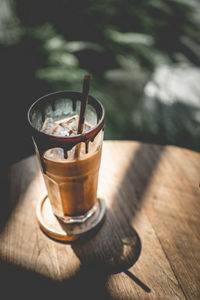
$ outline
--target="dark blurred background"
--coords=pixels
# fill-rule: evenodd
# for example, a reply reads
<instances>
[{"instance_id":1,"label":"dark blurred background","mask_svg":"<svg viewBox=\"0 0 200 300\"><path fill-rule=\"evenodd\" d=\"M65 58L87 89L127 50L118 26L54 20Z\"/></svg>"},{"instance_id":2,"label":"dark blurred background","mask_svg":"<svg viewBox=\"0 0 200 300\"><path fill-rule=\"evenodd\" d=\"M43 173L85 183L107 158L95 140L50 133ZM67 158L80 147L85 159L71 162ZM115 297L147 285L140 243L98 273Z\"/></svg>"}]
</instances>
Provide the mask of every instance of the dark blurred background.
<instances>
[{"instance_id":1,"label":"dark blurred background","mask_svg":"<svg viewBox=\"0 0 200 300\"><path fill-rule=\"evenodd\" d=\"M1 137L1 149L4 149L4 154L1 158L3 164L9 164L33 153L33 147L27 124L27 108L39 97L50 92L67 89L81 91L83 75L89 73L92 77L90 94L100 99L106 107L107 113L105 139L122 139L137 140L151 143L176 145L199 151L200 147L200 16L200 5L198 0L86 0L60 1L16 0L0 0L0 45Z\"/></svg>"}]
</instances>

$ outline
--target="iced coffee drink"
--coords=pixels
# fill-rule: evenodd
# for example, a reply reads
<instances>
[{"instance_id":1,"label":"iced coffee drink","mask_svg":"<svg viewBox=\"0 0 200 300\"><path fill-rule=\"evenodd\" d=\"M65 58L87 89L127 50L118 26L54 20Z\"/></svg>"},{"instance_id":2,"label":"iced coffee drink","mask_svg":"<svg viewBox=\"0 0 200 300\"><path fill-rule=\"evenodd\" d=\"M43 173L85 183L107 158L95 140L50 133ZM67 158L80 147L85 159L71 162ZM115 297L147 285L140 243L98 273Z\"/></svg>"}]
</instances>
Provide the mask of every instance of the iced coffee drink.
<instances>
[{"instance_id":1,"label":"iced coffee drink","mask_svg":"<svg viewBox=\"0 0 200 300\"><path fill-rule=\"evenodd\" d=\"M97 193L98 173L100 164L103 135L101 130L96 136L93 141L87 144L83 143L76 145L65 154L62 148L51 148L44 152L43 156L43 160L46 167L46 171L44 175L44 179L46 184L50 201L55 215L63 221L66 222L70 222L71 217L77 217L77 220L85 216L85 214L92 214L95 207ZM78 123L79 115L74 115L74 116L60 120L55 121L48 117L44 122L41 131L50 135L59 137L69 137L77 134ZM93 126L85 121L84 128L85 133L93 128Z\"/></svg>"},{"instance_id":2,"label":"iced coffee drink","mask_svg":"<svg viewBox=\"0 0 200 300\"><path fill-rule=\"evenodd\" d=\"M47 195L43 194L39 195L36 207L36 215L40 226L45 233L51 237L60 240L71 241L99 226L104 219L106 208L104 199L98 197L97 192L98 176L100 164L105 122L105 111L104 107L100 101L89 94L89 77L85 75L83 83L83 88L82 92L70 91L60 91L43 96L34 102L29 109L28 114L28 120L33 142L47 190Z\"/></svg>"}]
</instances>

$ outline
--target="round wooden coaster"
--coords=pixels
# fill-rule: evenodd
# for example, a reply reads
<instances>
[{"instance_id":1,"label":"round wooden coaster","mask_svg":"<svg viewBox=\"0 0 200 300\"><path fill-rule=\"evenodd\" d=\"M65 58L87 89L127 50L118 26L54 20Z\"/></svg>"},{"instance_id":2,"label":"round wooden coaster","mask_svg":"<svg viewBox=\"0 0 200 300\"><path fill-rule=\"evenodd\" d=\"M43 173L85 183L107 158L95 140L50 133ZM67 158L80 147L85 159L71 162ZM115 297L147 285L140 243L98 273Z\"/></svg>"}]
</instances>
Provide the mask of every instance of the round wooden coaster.
<instances>
[{"instance_id":1,"label":"round wooden coaster","mask_svg":"<svg viewBox=\"0 0 200 300\"><path fill-rule=\"evenodd\" d=\"M97 207L94 213L86 221L82 223L70 224L66 224L59 220L54 214L48 196L46 196L40 200L37 205L36 210L36 215L40 226L47 235L57 240L64 241L71 241L76 239L82 235L90 231L94 228L101 223L104 217L106 208L104 200L100 198L97 199Z\"/></svg>"}]
</instances>

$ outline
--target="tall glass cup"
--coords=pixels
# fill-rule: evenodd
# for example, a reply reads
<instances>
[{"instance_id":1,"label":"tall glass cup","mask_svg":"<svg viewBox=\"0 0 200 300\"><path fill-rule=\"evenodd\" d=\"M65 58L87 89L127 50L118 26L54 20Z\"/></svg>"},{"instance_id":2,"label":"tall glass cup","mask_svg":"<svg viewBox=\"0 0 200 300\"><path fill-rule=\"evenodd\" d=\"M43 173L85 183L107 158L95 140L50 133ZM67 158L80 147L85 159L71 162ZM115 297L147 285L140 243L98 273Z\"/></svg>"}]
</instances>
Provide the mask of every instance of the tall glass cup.
<instances>
[{"instance_id":1,"label":"tall glass cup","mask_svg":"<svg viewBox=\"0 0 200 300\"><path fill-rule=\"evenodd\" d=\"M92 96L88 96L88 102L85 120L88 125L89 130L78 135L64 136L51 135L41 131L45 120L50 117L55 122L69 118L80 113L80 108L83 97L82 93L71 91L62 91L43 96L32 104L28 112L28 119L32 133L33 141L38 159L40 163L41 169L54 215L66 224L79 223L84 222L94 214L97 204L97 193L98 175L100 164L103 138L105 115L105 110L101 102Z\"/></svg>"}]
</instances>

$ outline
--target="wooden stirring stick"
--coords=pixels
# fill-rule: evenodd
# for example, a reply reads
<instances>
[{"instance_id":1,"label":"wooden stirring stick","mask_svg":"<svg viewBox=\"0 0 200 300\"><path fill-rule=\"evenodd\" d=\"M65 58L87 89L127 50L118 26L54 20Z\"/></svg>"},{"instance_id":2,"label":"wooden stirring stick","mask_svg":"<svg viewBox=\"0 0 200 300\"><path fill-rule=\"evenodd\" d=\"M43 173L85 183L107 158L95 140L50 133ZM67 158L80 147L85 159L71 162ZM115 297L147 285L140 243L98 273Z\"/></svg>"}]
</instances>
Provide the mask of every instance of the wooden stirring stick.
<instances>
[{"instance_id":1,"label":"wooden stirring stick","mask_svg":"<svg viewBox=\"0 0 200 300\"><path fill-rule=\"evenodd\" d=\"M79 117L78 129L77 134L82 134L84 128L85 116L86 112L86 108L88 101L88 97L90 85L90 77L89 75L85 75L84 77L83 84L83 88L82 92L83 96L81 103L81 107ZM75 158L79 157L81 148L81 143L79 143L76 147L75 154Z\"/></svg>"}]
</instances>

